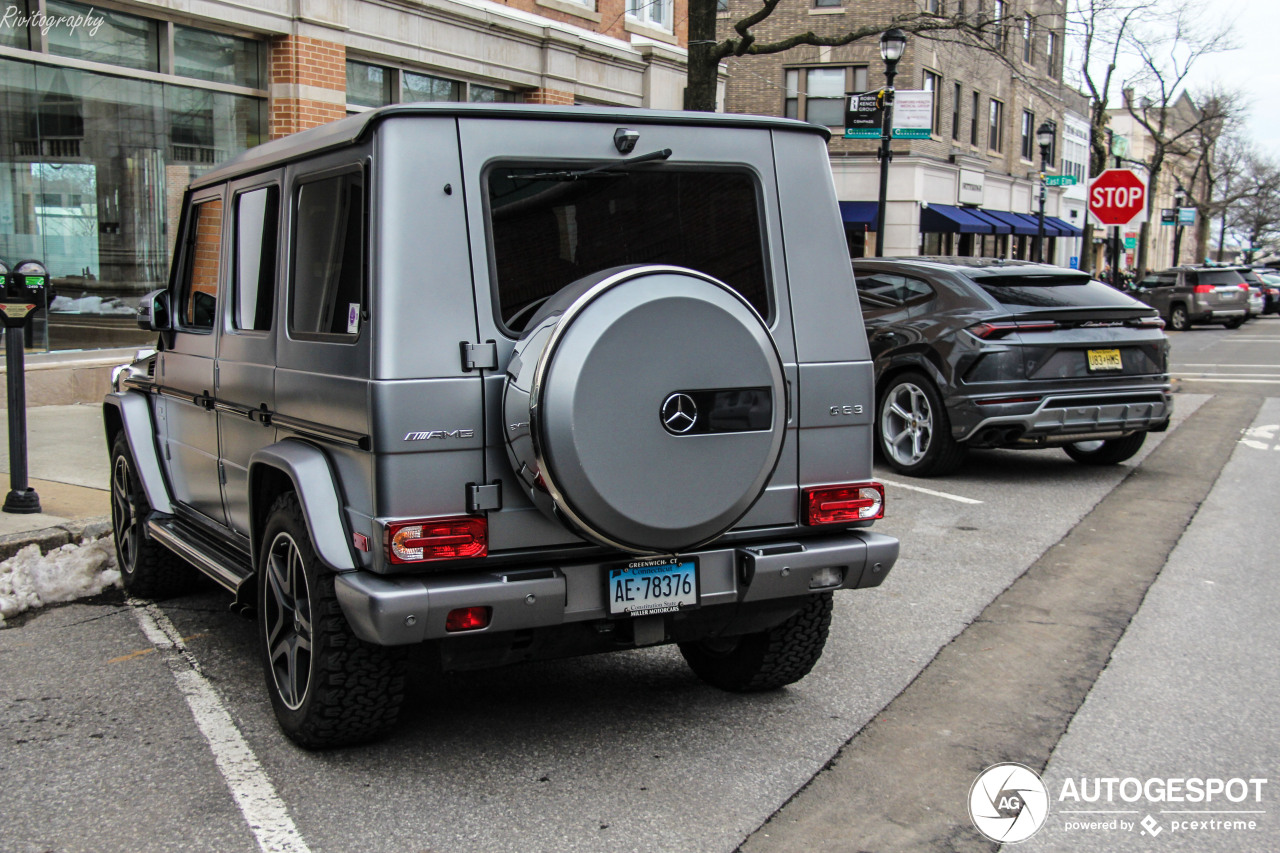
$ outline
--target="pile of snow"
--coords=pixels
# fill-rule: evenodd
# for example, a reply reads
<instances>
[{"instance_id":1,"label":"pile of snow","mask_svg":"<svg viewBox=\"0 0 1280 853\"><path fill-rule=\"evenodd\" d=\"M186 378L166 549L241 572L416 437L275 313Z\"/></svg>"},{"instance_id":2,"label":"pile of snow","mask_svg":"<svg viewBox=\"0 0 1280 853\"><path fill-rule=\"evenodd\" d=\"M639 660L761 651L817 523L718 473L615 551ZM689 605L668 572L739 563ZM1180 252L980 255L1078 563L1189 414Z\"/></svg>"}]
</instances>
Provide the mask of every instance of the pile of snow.
<instances>
[{"instance_id":1,"label":"pile of snow","mask_svg":"<svg viewBox=\"0 0 1280 853\"><path fill-rule=\"evenodd\" d=\"M88 539L78 545L69 544L43 555L36 544L27 545L11 558L0 563L0 627L4 626L6 619L30 609L98 594L109 587L119 586L121 577L116 565L112 538Z\"/></svg>"},{"instance_id":2,"label":"pile of snow","mask_svg":"<svg viewBox=\"0 0 1280 853\"><path fill-rule=\"evenodd\" d=\"M72 298L60 295L54 298L49 305L49 313L72 313L103 316L108 315L137 315L137 300L126 300L115 297L83 296L79 298Z\"/></svg>"}]
</instances>

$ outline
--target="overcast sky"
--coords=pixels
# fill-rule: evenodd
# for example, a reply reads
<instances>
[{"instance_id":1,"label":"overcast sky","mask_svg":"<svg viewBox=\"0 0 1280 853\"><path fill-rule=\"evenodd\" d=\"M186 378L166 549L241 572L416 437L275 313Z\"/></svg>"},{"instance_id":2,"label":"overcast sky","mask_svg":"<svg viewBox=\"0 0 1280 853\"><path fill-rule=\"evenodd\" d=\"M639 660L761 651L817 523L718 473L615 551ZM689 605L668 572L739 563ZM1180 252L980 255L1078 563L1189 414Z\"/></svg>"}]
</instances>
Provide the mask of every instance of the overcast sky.
<instances>
[{"instance_id":1,"label":"overcast sky","mask_svg":"<svg viewBox=\"0 0 1280 853\"><path fill-rule=\"evenodd\" d=\"M1233 50L1200 58L1193 68L1189 81L1191 91L1203 90L1215 83L1242 92L1247 108L1247 137L1272 156L1280 159L1280 0L1204 0L1203 7L1206 21L1234 20L1234 39L1238 47Z\"/></svg>"}]
</instances>

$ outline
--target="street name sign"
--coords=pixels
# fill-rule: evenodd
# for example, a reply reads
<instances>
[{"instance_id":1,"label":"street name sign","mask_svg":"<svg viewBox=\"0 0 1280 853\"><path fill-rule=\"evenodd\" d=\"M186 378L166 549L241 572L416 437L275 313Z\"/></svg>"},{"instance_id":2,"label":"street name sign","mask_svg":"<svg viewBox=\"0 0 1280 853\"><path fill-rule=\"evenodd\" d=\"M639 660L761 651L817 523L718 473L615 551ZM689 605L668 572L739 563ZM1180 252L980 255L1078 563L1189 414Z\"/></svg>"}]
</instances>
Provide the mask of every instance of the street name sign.
<instances>
[{"instance_id":1,"label":"street name sign","mask_svg":"<svg viewBox=\"0 0 1280 853\"><path fill-rule=\"evenodd\" d=\"M1073 186L1079 183L1075 175L1046 175L1045 182L1047 186Z\"/></svg>"},{"instance_id":2,"label":"street name sign","mask_svg":"<svg viewBox=\"0 0 1280 853\"><path fill-rule=\"evenodd\" d=\"M1090 182L1088 197L1088 207L1090 215L1097 224L1104 227L1126 226L1146 220L1147 188L1145 180L1134 171L1126 169L1107 169Z\"/></svg>"}]
</instances>

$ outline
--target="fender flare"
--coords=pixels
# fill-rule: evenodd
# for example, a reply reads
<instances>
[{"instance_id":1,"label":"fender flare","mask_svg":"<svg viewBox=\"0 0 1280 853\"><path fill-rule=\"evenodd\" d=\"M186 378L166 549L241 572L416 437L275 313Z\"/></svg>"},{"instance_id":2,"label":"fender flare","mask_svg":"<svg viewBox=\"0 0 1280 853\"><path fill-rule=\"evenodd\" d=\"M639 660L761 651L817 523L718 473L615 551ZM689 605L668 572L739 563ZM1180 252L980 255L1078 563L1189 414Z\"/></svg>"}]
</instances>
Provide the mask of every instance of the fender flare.
<instances>
[{"instance_id":1,"label":"fender flare","mask_svg":"<svg viewBox=\"0 0 1280 853\"><path fill-rule=\"evenodd\" d=\"M109 455L114 432L111 427L109 407L116 410L148 502L153 511L166 514L173 513L171 496L159 458L155 427L149 401L145 395L136 391L112 392L104 397L104 420Z\"/></svg>"},{"instance_id":2,"label":"fender flare","mask_svg":"<svg viewBox=\"0 0 1280 853\"><path fill-rule=\"evenodd\" d=\"M301 505L312 543L322 561L336 571L355 570L357 566L352 554L337 479L327 456L317 447L300 441L286 439L258 450L250 457L248 477L251 501L255 496L257 479L265 467L282 472L291 480ZM256 551L260 531L251 528L250 535ZM256 508L251 508L251 517L257 518Z\"/></svg>"}]
</instances>

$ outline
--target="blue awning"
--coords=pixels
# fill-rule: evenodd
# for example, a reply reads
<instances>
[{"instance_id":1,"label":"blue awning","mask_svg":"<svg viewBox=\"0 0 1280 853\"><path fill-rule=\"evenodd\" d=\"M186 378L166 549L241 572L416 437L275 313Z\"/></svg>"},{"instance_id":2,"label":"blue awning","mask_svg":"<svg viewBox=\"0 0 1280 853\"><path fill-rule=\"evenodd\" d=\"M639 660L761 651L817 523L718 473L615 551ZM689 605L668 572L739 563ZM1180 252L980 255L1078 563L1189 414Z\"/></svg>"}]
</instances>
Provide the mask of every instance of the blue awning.
<instances>
[{"instance_id":1,"label":"blue awning","mask_svg":"<svg viewBox=\"0 0 1280 853\"><path fill-rule=\"evenodd\" d=\"M839 205L842 219L846 226L860 227L864 230L874 230L878 223L878 203L866 201L840 201Z\"/></svg>"},{"instance_id":2,"label":"blue awning","mask_svg":"<svg viewBox=\"0 0 1280 853\"><path fill-rule=\"evenodd\" d=\"M975 208L971 209L966 208L965 211L976 218L991 223L992 227L992 233L999 234L1011 234L1014 228L1006 222L993 216L988 210Z\"/></svg>"},{"instance_id":3,"label":"blue awning","mask_svg":"<svg viewBox=\"0 0 1280 853\"><path fill-rule=\"evenodd\" d=\"M1004 211L984 210L983 213L1007 224L1012 228L1012 233L1019 235L1036 235L1038 226L1034 223L1028 224L1028 222L1018 214Z\"/></svg>"},{"instance_id":4,"label":"blue awning","mask_svg":"<svg viewBox=\"0 0 1280 853\"><path fill-rule=\"evenodd\" d=\"M991 234L995 230L988 220L973 215L976 211L945 204L931 204L921 210L921 232L933 232ZM1006 234L1008 229L1005 225Z\"/></svg>"},{"instance_id":5,"label":"blue awning","mask_svg":"<svg viewBox=\"0 0 1280 853\"><path fill-rule=\"evenodd\" d=\"M1072 237L1079 237L1083 236L1083 230L1062 219L1055 217L1046 217L1046 223L1053 222L1061 232L1061 236Z\"/></svg>"}]
</instances>

